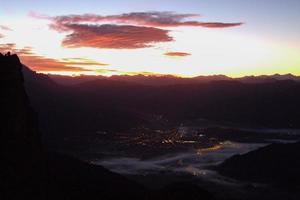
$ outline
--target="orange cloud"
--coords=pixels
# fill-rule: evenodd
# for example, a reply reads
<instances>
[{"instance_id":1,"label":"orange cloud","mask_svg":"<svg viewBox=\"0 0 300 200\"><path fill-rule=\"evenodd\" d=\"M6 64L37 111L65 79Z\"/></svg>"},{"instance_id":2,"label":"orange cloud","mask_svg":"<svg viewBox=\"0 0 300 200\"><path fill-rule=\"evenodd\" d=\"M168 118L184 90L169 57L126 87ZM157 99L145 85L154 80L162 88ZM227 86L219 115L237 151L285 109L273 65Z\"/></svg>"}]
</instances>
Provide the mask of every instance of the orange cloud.
<instances>
[{"instance_id":1,"label":"orange cloud","mask_svg":"<svg viewBox=\"0 0 300 200\"><path fill-rule=\"evenodd\" d=\"M172 57L181 57L190 56L191 54L190 53L180 52L168 52L164 54L164 55Z\"/></svg>"},{"instance_id":2,"label":"orange cloud","mask_svg":"<svg viewBox=\"0 0 300 200\"><path fill-rule=\"evenodd\" d=\"M66 36L62 43L63 46L68 48L85 47L103 48L110 49L133 49L149 47L153 46L154 43L173 41L172 37L168 36L168 32L169 31L151 27L146 27L123 25L97 25L75 24L61 24L58 26L52 28L54 28L61 31L65 29L72 32L72 33Z\"/></svg>"},{"instance_id":3,"label":"orange cloud","mask_svg":"<svg viewBox=\"0 0 300 200\"><path fill-rule=\"evenodd\" d=\"M59 72L63 71L72 72L82 72L91 71L80 67L73 67L68 65L69 63L62 62L55 59L47 58L40 56L28 56L20 55L22 62L23 63L27 66L29 66L32 70L40 72L54 71Z\"/></svg>"},{"instance_id":4,"label":"orange cloud","mask_svg":"<svg viewBox=\"0 0 300 200\"><path fill-rule=\"evenodd\" d=\"M152 47L155 43L173 41L172 37L168 35L169 30L162 29L166 27L192 26L196 27L215 28L228 28L242 25L243 23L206 22L191 20L187 19L197 17L200 15L194 14L182 14L171 12L132 12L118 15L108 15L106 16L93 14L73 15L69 15L52 17L34 13L30 13L29 15L34 18L50 20L52 21L51 28L59 32L66 32L70 33L63 41L62 45L69 48L87 47L113 49L131 49Z\"/></svg>"},{"instance_id":5,"label":"orange cloud","mask_svg":"<svg viewBox=\"0 0 300 200\"><path fill-rule=\"evenodd\" d=\"M0 52L14 51L14 50L16 47L17 46L13 43L8 43L4 44L0 44Z\"/></svg>"},{"instance_id":6,"label":"orange cloud","mask_svg":"<svg viewBox=\"0 0 300 200\"><path fill-rule=\"evenodd\" d=\"M9 51L13 53L15 53L19 55L22 61L22 63L26 65L32 69L32 70L40 72L49 72L47 71L58 72L64 71L67 72L86 72L91 70L86 69L83 67L77 67L80 66L86 66L86 67L91 65L96 66L103 66L108 64L99 63L94 61L93 61L85 59L63 59L62 61L37 55L33 53L31 48L30 47L26 47L21 49L16 48L16 45L13 43L9 43L5 44L0 44L0 52L5 52Z\"/></svg>"}]
</instances>

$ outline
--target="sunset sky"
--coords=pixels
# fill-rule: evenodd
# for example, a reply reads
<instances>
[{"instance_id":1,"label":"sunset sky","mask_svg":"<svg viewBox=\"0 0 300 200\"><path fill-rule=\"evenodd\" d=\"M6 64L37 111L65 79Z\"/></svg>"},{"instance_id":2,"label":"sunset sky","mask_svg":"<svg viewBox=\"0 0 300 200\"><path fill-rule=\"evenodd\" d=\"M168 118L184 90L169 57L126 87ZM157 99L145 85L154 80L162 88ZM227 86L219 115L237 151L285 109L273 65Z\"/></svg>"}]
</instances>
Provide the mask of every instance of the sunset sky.
<instances>
[{"instance_id":1,"label":"sunset sky","mask_svg":"<svg viewBox=\"0 0 300 200\"><path fill-rule=\"evenodd\" d=\"M156 0L149 1L143 0L111 0L107 1L93 0L11 0L0 0L0 52L10 50L19 54L23 63L32 69L39 72L72 75L85 74L100 75L129 74L170 74L187 77L202 75L222 74L234 77L249 75L273 74L277 73L281 74L292 73L300 76L300 0L262 0L258 1L248 0Z\"/></svg>"}]
</instances>

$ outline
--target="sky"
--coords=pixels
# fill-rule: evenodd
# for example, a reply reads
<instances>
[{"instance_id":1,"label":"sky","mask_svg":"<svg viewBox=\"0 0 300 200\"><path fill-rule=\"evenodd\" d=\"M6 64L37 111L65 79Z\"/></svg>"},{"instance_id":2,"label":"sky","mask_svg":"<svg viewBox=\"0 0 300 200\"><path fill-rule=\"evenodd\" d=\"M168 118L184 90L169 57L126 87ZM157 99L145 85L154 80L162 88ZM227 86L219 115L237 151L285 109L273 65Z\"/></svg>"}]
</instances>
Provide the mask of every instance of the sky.
<instances>
[{"instance_id":1,"label":"sky","mask_svg":"<svg viewBox=\"0 0 300 200\"><path fill-rule=\"evenodd\" d=\"M185 1L179 0L112 0L108 1L92 0L15 0L11 1L0 0L0 52L11 51L18 54L24 64L37 72L68 75L77 75L81 74L106 76L124 74L132 75L141 74L149 75L156 74L169 74L185 77L192 77L202 75L222 74L233 77L238 77L252 75L270 75L275 73L300 75L300 0L294 0L189 0Z\"/></svg>"}]
</instances>

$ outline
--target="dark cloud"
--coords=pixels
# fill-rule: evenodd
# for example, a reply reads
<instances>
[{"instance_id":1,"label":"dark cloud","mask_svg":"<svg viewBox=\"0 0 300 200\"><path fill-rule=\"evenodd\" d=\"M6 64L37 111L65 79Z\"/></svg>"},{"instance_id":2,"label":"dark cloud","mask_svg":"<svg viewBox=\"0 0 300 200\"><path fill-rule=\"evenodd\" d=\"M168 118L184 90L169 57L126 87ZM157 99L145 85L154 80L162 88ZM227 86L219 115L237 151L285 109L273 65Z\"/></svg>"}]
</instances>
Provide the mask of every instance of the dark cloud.
<instances>
[{"instance_id":1,"label":"dark cloud","mask_svg":"<svg viewBox=\"0 0 300 200\"><path fill-rule=\"evenodd\" d=\"M196 21L195 26L199 26L207 28L227 28L239 26L243 25L243 23L230 23L214 22L197 22ZM190 23L192 24L193 22L188 22ZM185 23L189 23L187 22L185 22Z\"/></svg>"},{"instance_id":2,"label":"dark cloud","mask_svg":"<svg viewBox=\"0 0 300 200\"><path fill-rule=\"evenodd\" d=\"M71 48L78 47L92 47L96 48L117 49L135 49L140 48L151 47L154 43L171 41L173 40L168 34L169 31L151 27L147 27L126 25L97 25L75 24L64 24L63 26L57 27L52 27L58 30L67 30L71 31L71 34L67 35L62 44L63 46Z\"/></svg>"},{"instance_id":3,"label":"dark cloud","mask_svg":"<svg viewBox=\"0 0 300 200\"><path fill-rule=\"evenodd\" d=\"M190 56L191 54L190 53L182 52L168 52L164 54L164 55L172 57L181 57Z\"/></svg>"},{"instance_id":4,"label":"dark cloud","mask_svg":"<svg viewBox=\"0 0 300 200\"><path fill-rule=\"evenodd\" d=\"M158 27L170 27L187 26L191 26L211 28L226 28L230 27L239 26L244 23L235 23L213 22L204 22L192 20L188 20L189 18L200 17L196 14L182 14L171 12L133 12L131 13L127 13L119 15L110 15L106 16L91 14L78 15L58 16L51 19L57 24L81 23L83 22L106 23L108 22L113 23L125 24ZM44 16L42 18L50 18Z\"/></svg>"},{"instance_id":5,"label":"dark cloud","mask_svg":"<svg viewBox=\"0 0 300 200\"><path fill-rule=\"evenodd\" d=\"M1 25L0 24L0 29L7 31L12 31L12 29L7 26Z\"/></svg>"}]
</instances>

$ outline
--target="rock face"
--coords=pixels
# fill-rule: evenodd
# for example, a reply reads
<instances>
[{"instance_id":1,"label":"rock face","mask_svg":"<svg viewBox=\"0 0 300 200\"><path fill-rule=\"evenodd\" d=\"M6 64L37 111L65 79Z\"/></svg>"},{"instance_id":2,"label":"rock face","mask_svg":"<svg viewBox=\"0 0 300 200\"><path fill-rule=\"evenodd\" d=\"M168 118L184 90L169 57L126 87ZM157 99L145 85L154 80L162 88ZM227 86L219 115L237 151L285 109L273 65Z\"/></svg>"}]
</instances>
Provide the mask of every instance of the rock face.
<instances>
[{"instance_id":1,"label":"rock face","mask_svg":"<svg viewBox=\"0 0 300 200\"><path fill-rule=\"evenodd\" d=\"M299 182L300 176L300 142L290 144L273 144L248 153L243 155L237 155L232 157L228 159L217 168L221 174L242 180L274 184L278 185L295 186L300 186Z\"/></svg>"},{"instance_id":2,"label":"rock face","mask_svg":"<svg viewBox=\"0 0 300 200\"><path fill-rule=\"evenodd\" d=\"M43 180L43 163L40 136L38 129L37 116L31 107L23 85L22 66L17 55L0 56L0 75L1 95L0 104L1 110L0 114L2 119L1 126L0 144L1 152L0 178L1 190L0 199L43 199Z\"/></svg>"}]
</instances>

